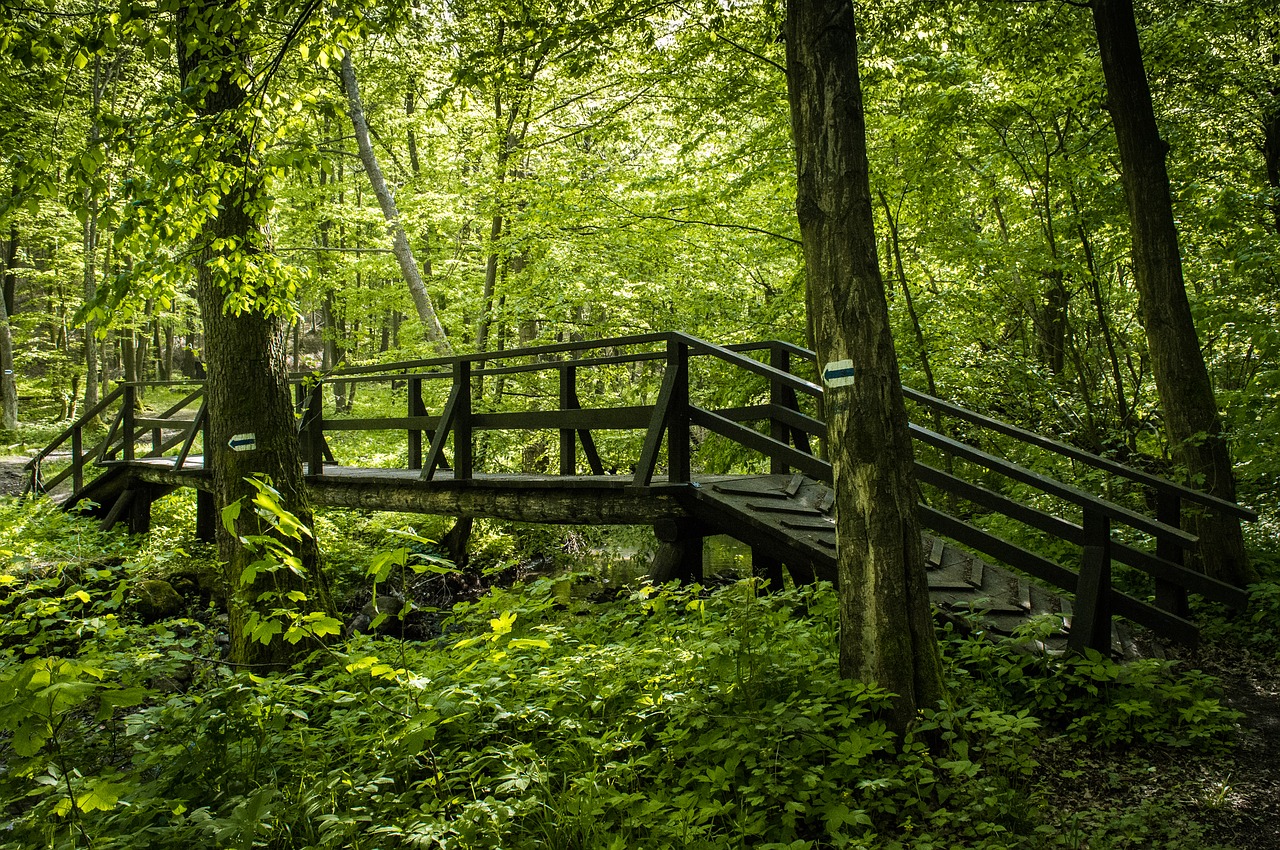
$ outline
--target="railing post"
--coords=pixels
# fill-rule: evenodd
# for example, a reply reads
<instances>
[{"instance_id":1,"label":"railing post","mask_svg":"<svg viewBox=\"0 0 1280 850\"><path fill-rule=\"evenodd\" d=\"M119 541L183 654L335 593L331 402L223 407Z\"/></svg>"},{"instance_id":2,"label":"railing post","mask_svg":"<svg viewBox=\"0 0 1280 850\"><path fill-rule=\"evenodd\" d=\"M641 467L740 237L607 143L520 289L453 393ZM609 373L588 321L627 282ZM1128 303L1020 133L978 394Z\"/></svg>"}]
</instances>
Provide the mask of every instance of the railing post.
<instances>
[{"instance_id":1,"label":"railing post","mask_svg":"<svg viewBox=\"0 0 1280 850\"><path fill-rule=\"evenodd\" d=\"M213 493L198 487L196 491L196 538L209 544L215 542L219 518ZM210 416L208 411L206 394L206 403L203 407L202 420L199 426L201 434L201 464L203 469L210 471L210 478L212 478L212 447L210 441Z\"/></svg>"},{"instance_id":2,"label":"railing post","mask_svg":"<svg viewBox=\"0 0 1280 850\"><path fill-rule=\"evenodd\" d=\"M422 379L418 377L409 377L407 382L408 400L408 406L407 415L411 418L426 416L425 405L422 398ZM421 469L423 460L422 445L423 429L410 427L407 432L408 450L408 461L410 469Z\"/></svg>"},{"instance_id":3,"label":"railing post","mask_svg":"<svg viewBox=\"0 0 1280 850\"><path fill-rule=\"evenodd\" d=\"M122 456L124 460L130 461L135 459L134 433L135 421L134 415L135 411L136 387L130 383L125 385L122 397L122 429L123 437Z\"/></svg>"},{"instance_id":4,"label":"railing post","mask_svg":"<svg viewBox=\"0 0 1280 850\"><path fill-rule=\"evenodd\" d=\"M323 380L317 380L310 390L308 402L305 409L305 428L307 436L306 447L306 457L309 475L323 475L324 449Z\"/></svg>"},{"instance_id":5,"label":"railing post","mask_svg":"<svg viewBox=\"0 0 1280 850\"><path fill-rule=\"evenodd\" d=\"M463 358L455 362L454 373L454 386L458 393L453 427L454 445L454 480L469 480L473 474L474 450L471 417L471 363Z\"/></svg>"},{"instance_id":6,"label":"railing post","mask_svg":"<svg viewBox=\"0 0 1280 850\"><path fill-rule=\"evenodd\" d=\"M770 348L770 366L782 372L790 372L790 353L777 344ZM776 375L770 378L770 405L787 406L786 389ZM770 418L770 438L786 444L790 443L790 427L778 419ZM770 456L770 474L787 474L790 470L789 465L780 457Z\"/></svg>"},{"instance_id":7,"label":"railing post","mask_svg":"<svg viewBox=\"0 0 1280 850\"><path fill-rule=\"evenodd\" d=\"M1087 648L1093 648L1105 655L1109 652L1111 643L1111 579L1110 518L1086 507L1083 524L1083 555L1076 589L1074 610L1069 645L1075 652L1082 652Z\"/></svg>"},{"instance_id":8,"label":"railing post","mask_svg":"<svg viewBox=\"0 0 1280 850\"><path fill-rule=\"evenodd\" d=\"M667 415L668 457L668 482L673 483L688 483L690 479L690 431L689 414L688 345L674 338L668 341L667 360L667 369L672 371L673 378L671 399Z\"/></svg>"},{"instance_id":9,"label":"railing post","mask_svg":"<svg viewBox=\"0 0 1280 850\"><path fill-rule=\"evenodd\" d=\"M576 472L576 437L574 428L560 427L559 432L559 471L561 476L573 476ZM559 368L559 407L562 414L576 407L576 366L567 363Z\"/></svg>"},{"instance_id":10,"label":"railing post","mask_svg":"<svg viewBox=\"0 0 1280 850\"><path fill-rule=\"evenodd\" d=\"M1189 612L1187 589L1172 582L1156 579L1155 586L1157 607L1181 617L1186 617ZM1162 490L1157 492L1156 519L1160 522L1181 529L1181 499L1177 491ZM1181 565L1183 564L1183 549L1173 541L1161 537L1156 540L1156 557Z\"/></svg>"}]
</instances>

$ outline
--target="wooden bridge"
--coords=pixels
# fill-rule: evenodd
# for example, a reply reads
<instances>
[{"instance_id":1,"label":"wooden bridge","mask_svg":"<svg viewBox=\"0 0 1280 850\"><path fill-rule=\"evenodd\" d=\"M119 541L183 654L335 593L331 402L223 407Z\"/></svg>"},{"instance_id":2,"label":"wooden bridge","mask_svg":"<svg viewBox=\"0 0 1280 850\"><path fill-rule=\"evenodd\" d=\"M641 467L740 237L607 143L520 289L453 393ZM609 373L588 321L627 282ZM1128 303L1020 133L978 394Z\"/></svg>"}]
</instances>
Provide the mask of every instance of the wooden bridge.
<instances>
[{"instance_id":1,"label":"wooden bridge","mask_svg":"<svg viewBox=\"0 0 1280 850\"><path fill-rule=\"evenodd\" d=\"M719 346L679 333L660 333L372 366L296 378L298 422L309 491L319 505L549 523L653 525L662 544L654 568L660 578L700 576L702 536L724 532L751 546L756 574L781 584L784 565L796 582L836 579L832 471L824 456L823 395L812 352L780 341ZM941 610L978 612L991 629L1007 632L1036 614L1060 614L1064 625L1053 643L1122 651L1126 633L1112 628L1115 614L1179 642L1194 643L1199 634L1186 609L1188 593L1243 609L1246 593L1185 567L1182 556L1197 543L1183 519L1188 507L1253 521L1247 509L904 387L907 399L934 427L913 424L930 595ZM203 443L208 420L200 383L122 384L30 461L28 492L48 493L68 507L89 499L107 527L123 519L136 531L146 531L152 501L177 487L197 488L199 534L211 540L215 521ZM172 403L156 414L139 412L142 393L152 400L165 393ZM106 435L91 441L90 423L110 422Z\"/></svg>"}]
</instances>

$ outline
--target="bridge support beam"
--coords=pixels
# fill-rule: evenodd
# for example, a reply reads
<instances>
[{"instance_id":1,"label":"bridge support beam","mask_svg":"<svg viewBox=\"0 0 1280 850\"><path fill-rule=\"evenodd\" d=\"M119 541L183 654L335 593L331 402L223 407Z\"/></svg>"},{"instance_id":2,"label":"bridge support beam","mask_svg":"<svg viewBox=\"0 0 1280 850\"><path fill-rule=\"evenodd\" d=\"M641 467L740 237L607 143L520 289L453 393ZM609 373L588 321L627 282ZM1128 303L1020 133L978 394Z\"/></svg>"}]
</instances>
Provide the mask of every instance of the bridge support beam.
<instances>
[{"instance_id":1,"label":"bridge support beam","mask_svg":"<svg viewBox=\"0 0 1280 850\"><path fill-rule=\"evenodd\" d=\"M202 542L211 543L215 542L218 519L213 494L202 489L196 489L196 538Z\"/></svg>"},{"instance_id":2,"label":"bridge support beam","mask_svg":"<svg viewBox=\"0 0 1280 850\"><path fill-rule=\"evenodd\" d=\"M708 533L706 528L695 521L684 519L668 519L654 524L654 531L659 543L650 571L650 580L660 584L675 580L685 582L700 581L703 577L703 539Z\"/></svg>"},{"instance_id":3,"label":"bridge support beam","mask_svg":"<svg viewBox=\"0 0 1280 850\"><path fill-rule=\"evenodd\" d=\"M766 592L776 592L783 589L783 562L760 547L751 547L752 575L763 582L762 589Z\"/></svg>"}]
</instances>

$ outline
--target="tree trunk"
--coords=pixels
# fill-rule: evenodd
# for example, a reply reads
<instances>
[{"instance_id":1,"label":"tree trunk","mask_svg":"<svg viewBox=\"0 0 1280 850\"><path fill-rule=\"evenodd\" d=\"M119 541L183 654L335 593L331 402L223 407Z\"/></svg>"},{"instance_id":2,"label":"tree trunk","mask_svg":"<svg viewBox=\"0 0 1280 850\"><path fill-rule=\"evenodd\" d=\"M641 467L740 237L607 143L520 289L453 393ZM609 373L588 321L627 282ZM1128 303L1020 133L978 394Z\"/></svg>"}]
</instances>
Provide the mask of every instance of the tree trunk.
<instances>
[{"instance_id":1,"label":"tree trunk","mask_svg":"<svg viewBox=\"0 0 1280 850\"><path fill-rule=\"evenodd\" d=\"M427 341L433 344L438 354L445 356L452 355L452 348L427 291L409 243L393 196L385 180L371 145L368 127L360 97L358 85L349 51L344 51L341 66L341 75L360 156L387 223L388 229L393 238L393 251L410 292L423 327Z\"/></svg>"},{"instance_id":2,"label":"tree trunk","mask_svg":"<svg viewBox=\"0 0 1280 850\"><path fill-rule=\"evenodd\" d=\"M19 230L16 221L10 220L9 237L7 241L4 262L3 289L3 297L6 313L11 319L16 313L16 271L17 257L19 250ZM16 177L11 194L12 199L16 199L18 192Z\"/></svg>"},{"instance_id":3,"label":"tree trunk","mask_svg":"<svg viewBox=\"0 0 1280 850\"><path fill-rule=\"evenodd\" d=\"M1222 499L1235 501L1235 485L1230 455L1187 297L1166 167L1167 143L1159 136L1131 0L1093 0L1093 17L1117 140L1132 233L1132 249L1140 316L1146 333L1152 368L1174 456L1185 466L1193 484ZM1248 561L1238 520L1209 513L1195 517L1202 563L1208 575L1240 585L1259 579Z\"/></svg>"},{"instance_id":4,"label":"tree trunk","mask_svg":"<svg viewBox=\"0 0 1280 850\"><path fill-rule=\"evenodd\" d=\"M277 638L267 645L254 641L247 628L252 614L268 615L268 608L291 607L329 611L332 607L314 538L304 536L302 542L286 541L299 559L299 570L279 569L246 584L240 579L255 556L234 536L262 533L250 504L256 490L245 480L251 476L267 476L280 495L281 506L309 528L313 520L304 484L287 369L284 325L276 318L263 312L227 311L228 293L242 281L220 275L214 262L226 258L235 269L261 251L262 177L252 155L244 117L237 114L247 97L236 78L246 71L244 46L236 35L243 22L211 0L204 0L179 13L179 68L199 119L208 126L208 143L218 152L217 172L237 175L237 182L220 199L218 212L205 229L206 240L198 247L196 292L203 322L209 426L205 454L212 466L215 503L219 511L239 501L243 507L231 533L219 522L217 537L227 587L232 661L281 665L312 649L304 642L291 646ZM282 598L263 602L261 594L271 591L281 594L296 590L307 593L307 600L289 604ZM237 434L253 438L255 446L248 450L233 450L229 443ZM199 53L187 53L187 44L199 45ZM261 296L273 294L263 286Z\"/></svg>"},{"instance_id":5,"label":"tree trunk","mask_svg":"<svg viewBox=\"0 0 1280 850\"><path fill-rule=\"evenodd\" d=\"M411 171L416 178L420 173L420 162L416 135L412 121L416 107L416 91L417 81L411 79L408 84L405 100L405 115L409 121L407 131L407 142Z\"/></svg>"},{"instance_id":6,"label":"tree trunk","mask_svg":"<svg viewBox=\"0 0 1280 850\"><path fill-rule=\"evenodd\" d=\"M1280 235L1280 87L1275 87L1270 90L1271 100L1264 108L1262 117L1264 134L1263 151L1269 187L1271 191L1270 207L1272 212L1275 231ZM1272 68L1280 67L1280 33L1273 31Z\"/></svg>"},{"instance_id":7,"label":"tree trunk","mask_svg":"<svg viewBox=\"0 0 1280 850\"><path fill-rule=\"evenodd\" d=\"M807 303L822 371L852 371L852 381L842 375L827 382L825 409L836 493L840 611L840 670L842 675L880 684L896 694L893 723L902 730L914 720L918 708L935 706L945 693L929 604L917 510L918 490L914 477L912 447L876 250L853 8L850 0L788 0L786 21L787 77L798 174L797 203L807 277Z\"/></svg>"},{"instance_id":8,"label":"tree trunk","mask_svg":"<svg viewBox=\"0 0 1280 850\"><path fill-rule=\"evenodd\" d=\"M0 427L5 431L13 431L17 429L18 403L13 353L13 343L8 311L4 299L0 297L0 410Z\"/></svg>"}]
</instances>

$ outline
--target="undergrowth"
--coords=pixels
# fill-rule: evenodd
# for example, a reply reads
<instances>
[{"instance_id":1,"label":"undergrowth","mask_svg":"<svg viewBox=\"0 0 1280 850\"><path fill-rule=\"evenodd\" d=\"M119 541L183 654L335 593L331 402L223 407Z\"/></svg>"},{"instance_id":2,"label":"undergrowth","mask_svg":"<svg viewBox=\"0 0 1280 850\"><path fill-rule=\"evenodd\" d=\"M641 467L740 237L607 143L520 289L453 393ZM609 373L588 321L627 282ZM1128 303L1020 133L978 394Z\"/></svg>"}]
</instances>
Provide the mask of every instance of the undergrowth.
<instances>
[{"instance_id":1,"label":"undergrowth","mask_svg":"<svg viewBox=\"0 0 1280 850\"><path fill-rule=\"evenodd\" d=\"M1192 753L1210 752L1229 736L1235 716L1211 697L1212 681L1156 661L1120 666L1095 655L1063 661L1029 653L1024 645L942 632L952 702L923 712L913 731L901 739L886 727L888 693L837 676L835 595L827 587L760 597L749 580L718 590L645 588L600 605L565 597L551 578L500 591L456 609L441 638L428 644L357 637L333 644L287 674L260 675L223 664L213 611L144 626L130 610L130 588L159 558L57 512L0 501L0 551L8 564L0 583L0 848L22 847L665 848L903 848L1124 847L1125 835L1144 835L1167 846L1201 846L1192 830L1174 834L1165 808L1126 814L1115 827L1077 812L1070 824L1046 805L1042 759L1064 746L1104 750L1138 746Z\"/></svg>"}]
</instances>

